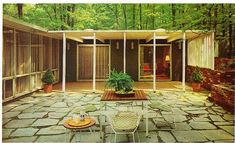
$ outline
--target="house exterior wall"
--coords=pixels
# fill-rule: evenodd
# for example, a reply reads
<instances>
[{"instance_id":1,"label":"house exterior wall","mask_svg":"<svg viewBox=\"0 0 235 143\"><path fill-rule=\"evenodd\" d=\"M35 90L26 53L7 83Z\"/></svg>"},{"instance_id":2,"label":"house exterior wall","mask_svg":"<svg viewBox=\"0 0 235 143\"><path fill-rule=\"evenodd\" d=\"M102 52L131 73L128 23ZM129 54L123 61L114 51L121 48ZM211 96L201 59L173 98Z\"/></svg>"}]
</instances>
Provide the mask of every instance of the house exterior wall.
<instances>
[{"instance_id":1,"label":"house exterior wall","mask_svg":"<svg viewBox=\"0 0 235 143\"><path fill-rule=\"evenodd\" d=\"M47 34L46 32L36 33L28 29L23 29L16 27L13 25L7 25L6 26L4 22L3 31L3 48L2 46L3 52L3 59L2 63L3 67L2 85L3 97L3 102L5 102L23 95L28 94L32 92L42 88L43 84L40 80L47 69L51 69L55 77L56 82L60 81L59 80L59 52L61 48L59 43L59 39L50 36L46 36Z\"/></svg>"},{"instance_id":2,"label":"house exterior wall","mask_svg":"<svg viewBox=\"0 0 235 143\"><path fill-rule=\"evenodd\" d=\"M143 40L128 40L130 39L126 40L126 73L128 74L132 77L134 81L138 81L138 54L139 44L152 44L153 42L152 40L147 43ZM111 65L110 70L114 69L118 71L123 71L123 49L124 45L123 44L123 40L111 39L113 40L105 40L105 43L103 43L97 40L96 43L98 44L106 44L111 46L110 49L110 61ZM172 42L172 79L174 81L181 81L182 79L182 49L183 48L179 49L179 44L177 43ZM67 53L67 63L68 67L66 75L67 75L67 81L76 81L76 78L71 78L68 76L75 77L76 77L77 68L73 68L76 67L76 64L72 62L76 61L77 52L74 48L72 51L71 49L71 53ZM91 45L93 44L93 40L84 40L83 44L82 42L77 44L87 45ZM167 40L158 40L157 39L156 44L171 44L171 43L167 43ZM133 41L134 45L131 49L131 44ZM119 48L117 48L117 41L119 44Z\"/></svg>"}]
</instances>

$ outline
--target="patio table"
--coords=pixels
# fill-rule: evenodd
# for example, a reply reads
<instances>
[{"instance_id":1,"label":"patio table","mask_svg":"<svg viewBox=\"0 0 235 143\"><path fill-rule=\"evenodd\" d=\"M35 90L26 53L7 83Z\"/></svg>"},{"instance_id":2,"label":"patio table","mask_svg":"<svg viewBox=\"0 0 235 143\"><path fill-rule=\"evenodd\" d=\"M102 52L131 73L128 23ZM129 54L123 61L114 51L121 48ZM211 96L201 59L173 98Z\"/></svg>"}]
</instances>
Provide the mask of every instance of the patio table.
<instances>
[{"instance_id":1,"label":"patio table","mask_svg":"<svg viewBox=\"0 0 235 143\"><path fill-rule=\"evenodd\" d=\"M145 117L146 119L146 137L148 137L148 113L147 115L148 111L148 99L146 95L143 90L135 90L135 95L133 96L126 96L126 98L123 94L124 97L117 96L114 91L105 91L102 97L101 98L101 102L105 103L104 104L105 112L107 109L107 105L108 103L123 102L141 102L142 104L142 112L143 110L145 114L146 113ZM143 106L145 106L145 110L144 110Z\"/></svg>"}]
</instances>

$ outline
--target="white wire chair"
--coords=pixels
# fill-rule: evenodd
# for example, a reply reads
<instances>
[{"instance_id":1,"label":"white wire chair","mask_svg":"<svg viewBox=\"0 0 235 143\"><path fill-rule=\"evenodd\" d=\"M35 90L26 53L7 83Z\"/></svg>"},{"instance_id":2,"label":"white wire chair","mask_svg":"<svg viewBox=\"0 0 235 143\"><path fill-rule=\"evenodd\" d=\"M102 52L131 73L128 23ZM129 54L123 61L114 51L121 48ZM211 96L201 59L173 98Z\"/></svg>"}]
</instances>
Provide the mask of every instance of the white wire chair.
<instances>
[{"instance_id":1,"label":"white wire chair","mask_svg":"<svg viewBox=\"0 0 235 143\"><path fill-rule=\"evenodd\" d=\"M109 114L107 116L112 129L114 131L115 135L114 142L116 143L117 137L117 135L126 134L132 134L133 138L133 142L135 142L135 137L134 133L136 132L140 122L141 116L142 114L140 112L128 111L118 111L117 113ZM137 131L138 140L139 140L139 136Z\"/></svg>"}]
</instances>

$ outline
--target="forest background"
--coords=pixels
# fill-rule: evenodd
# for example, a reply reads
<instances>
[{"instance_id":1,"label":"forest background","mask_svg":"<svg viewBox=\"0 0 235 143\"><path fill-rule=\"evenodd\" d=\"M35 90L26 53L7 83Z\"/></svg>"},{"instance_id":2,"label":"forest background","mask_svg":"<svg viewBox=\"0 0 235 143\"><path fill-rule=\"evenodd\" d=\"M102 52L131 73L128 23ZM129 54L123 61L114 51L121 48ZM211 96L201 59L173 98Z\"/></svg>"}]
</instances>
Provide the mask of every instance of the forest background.
<instances>
[{"instance_id":1,"label":"forest background","mask_svg":"<svg viewBox=\"0 0 235 143\"><path fill-rule=\"evenodd\" d=\"M219 48L219 57L235 58L235 4L3 4L3 13L36 25L52 30L82 30L86 29L105 30L152 30L162 28L168 30L195 30L214 31Z\"/></svg>"}]
</instances>

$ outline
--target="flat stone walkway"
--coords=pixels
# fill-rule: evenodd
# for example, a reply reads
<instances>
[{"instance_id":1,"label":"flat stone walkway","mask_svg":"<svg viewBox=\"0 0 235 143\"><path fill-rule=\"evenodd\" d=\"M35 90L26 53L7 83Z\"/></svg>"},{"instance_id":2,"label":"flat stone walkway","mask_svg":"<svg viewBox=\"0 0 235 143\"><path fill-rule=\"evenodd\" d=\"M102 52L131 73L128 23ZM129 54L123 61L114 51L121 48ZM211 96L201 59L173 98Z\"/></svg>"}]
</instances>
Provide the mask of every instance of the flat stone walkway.
<instances>
[{"instance_id":1,"label":"flat stone walkway","mask_svg":"<svg viewBox=\"0 0 235 143\"><path fill-rule=\"evenodd\" d=\"M46 94L39 92L9 104L3 106L3 123L2 127L3 137L3 142L66 142L66 131L62 124L66 118L70 117L74 114L79 113L79 108L84 107L90 111L89 113L96 121L96 125L92 127L95 132L91 134L89 131L84 131L79 134L82 142L113 142L114 134L109 125L105 124L103 131L106 134L104 140L100 139L100 128L99 121L104 122L104 118L98 121L98 117L100 114L100 97L102 93L93 94L88 91L84 91L79 93L66 93L66 95L54 92L50 94ZM234 116L224 110L220 107L212 103L207 100L208 93L202 93L174 91L167 90L169 91L158 91L155 93L147 92L150 103L160 102L171 107L171 111L160 110L149 107L148 113L149 119L149 137L145 137L145 119L141 120L138 130L140 141L149 143L156 142L234 142ZM117 135L117 142L132 142L132 136L122 135ZM134 104L134 110L140 110L142 105ZM115 104L109 104L109 110L117 108ZM70 138L70 142L75 142L75 135ZM126 107L117 107L121 109ZM138 141L137 136L135 141Z\"/></svg>"}]
</instances>

